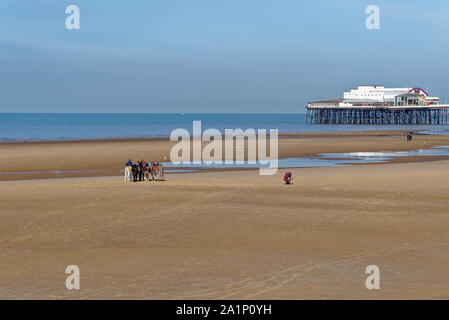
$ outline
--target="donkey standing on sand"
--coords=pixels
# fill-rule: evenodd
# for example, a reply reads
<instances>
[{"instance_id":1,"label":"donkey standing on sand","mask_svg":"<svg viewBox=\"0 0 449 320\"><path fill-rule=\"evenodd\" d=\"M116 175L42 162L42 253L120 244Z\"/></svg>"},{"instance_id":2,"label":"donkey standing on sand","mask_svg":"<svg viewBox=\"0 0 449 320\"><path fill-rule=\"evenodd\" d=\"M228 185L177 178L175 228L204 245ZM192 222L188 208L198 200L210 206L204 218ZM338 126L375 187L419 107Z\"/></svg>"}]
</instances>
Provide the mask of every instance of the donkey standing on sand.
<instances>
[{"instance_id":1,"label":"donkey standing on sand","mask_svg":"<svg viewBox=\"0 0 449 320\"><path fill-rule=\"evenodd\" d=\"M151 163L151 171L150 171L152 178L152 180L155 180L155 177L158 177L158 180L162 180L163 182L164 178L165 170L163 165L161 163L157 162L158 163Z\"/></svg>"},{"instance_id":2,"label":"donkey standing on sand","mask_svg":"<svg viewBox=\"0 0 449 320\"><path fill-rule=\"evenodd\" d=\"M138 180L141 175L141 169L139 165L140 164L135 164L132 166L132 170L133 180L135 182L139 181Z\"/></svg>"},{"instance_id":3,"label":"donkey standing on sand","mask_svg":"<svg viewBox=\"0 0 449 320\"><path fill-rule=\"evenodd\" d=\"M151 163L145 163L143 167L144 181L148 181L149 183L151 174L152 167Z\"/></svg>"}]
</instances>

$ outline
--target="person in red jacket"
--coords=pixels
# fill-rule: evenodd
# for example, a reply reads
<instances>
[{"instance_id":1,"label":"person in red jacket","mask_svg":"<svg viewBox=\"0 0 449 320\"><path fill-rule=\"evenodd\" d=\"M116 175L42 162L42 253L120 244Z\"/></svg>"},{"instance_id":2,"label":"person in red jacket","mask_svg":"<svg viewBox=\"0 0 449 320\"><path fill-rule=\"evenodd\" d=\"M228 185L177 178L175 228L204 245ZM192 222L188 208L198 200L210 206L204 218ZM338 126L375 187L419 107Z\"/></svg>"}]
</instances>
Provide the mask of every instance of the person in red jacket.
<instances>
[{"instance_id":1,"label":"person in red jacket","mask_svg":"<svg viewBox=\"0 0 449 320\"><path fill-rule=\"evenodd\" d=\"M286 172L284 176L284 180L285 184L293 184L293 180L292 173L290 172Z\"/></svg>"}]
</instances>

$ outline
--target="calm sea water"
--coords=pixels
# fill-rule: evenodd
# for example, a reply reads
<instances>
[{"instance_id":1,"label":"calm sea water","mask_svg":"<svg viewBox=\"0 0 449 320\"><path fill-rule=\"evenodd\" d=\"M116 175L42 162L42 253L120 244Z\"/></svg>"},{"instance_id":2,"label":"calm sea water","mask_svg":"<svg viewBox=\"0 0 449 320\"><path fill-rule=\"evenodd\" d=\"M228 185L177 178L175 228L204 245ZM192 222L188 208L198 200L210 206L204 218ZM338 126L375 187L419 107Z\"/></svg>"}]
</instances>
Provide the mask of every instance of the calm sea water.
<instances>
[{"instance_id":1,"label":"calm sea water","mask_svg":"<svg viewBox=\"0 0 449 320\"><path fill-rule=\"evenodd\" d=\"M305 124L305 114L51 114L47 113L39 114L24 114L0 113L0 141L43 140L63 140L115 138L154 137L169 136L172 130L182 127L192 133L192 120L202 120L202 129L213 128L220 130L224 133L224 129L248 128L259 129L278 129L280 133L293 132L326 132L400 129L405 130L425 130L429 133L448 133L449 125L430 126L356 125L319 125Z\"/></svg>"}]
</instances>

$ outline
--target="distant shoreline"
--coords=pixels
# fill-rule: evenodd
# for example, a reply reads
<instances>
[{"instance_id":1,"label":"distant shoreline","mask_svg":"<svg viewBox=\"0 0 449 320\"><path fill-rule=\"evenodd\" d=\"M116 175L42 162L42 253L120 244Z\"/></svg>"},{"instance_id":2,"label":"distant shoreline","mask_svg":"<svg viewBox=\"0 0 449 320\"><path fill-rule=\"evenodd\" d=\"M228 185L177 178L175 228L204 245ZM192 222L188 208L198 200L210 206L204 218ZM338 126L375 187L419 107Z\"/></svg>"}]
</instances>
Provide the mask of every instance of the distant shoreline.
<instances>
[{"instance_id":1,"label":"distant shoreline","mask_svg":"<svg viewBox=\"0 0 449 320\"><path fill-rule=\"evenodd\" d=\"M139 137L119 138L121 137L115 138L103 138L81 139L71 139L63 140L65 139L53 140L15 140L3 141L5 140L0 141L0 145L5 144L9 145L12 144L47 144L70 143L82 143L91 142L95 143L100 142L126 142L149 141L165 141L170 138L167 136L163 136L159 137Z\"/></svg>"},{"instance_id":2,"label":"distant shoreline","mask_svg":"<svg viewBox=\"0 0 449 320\"><path fill-rule=\"evenodd\" d=\"M106 138L78 139L66 139L44 140L0 140L0 145L23 144L49 144L72 143L89 143L112 142L140 142L163 141L169 141L170 137L168 136L160 136L156 137L128 137ZM327 137L342 136L377 136L380 134L404 134L412 131L416 134L427 134L424 129L422 130L382 130L375 129L371 130L351 131L339 131L317 132L279 132L279 138L312 137L322 137L329 136ZM441 134L433 134L437 136Z\"/></svg>"}]
</instances>

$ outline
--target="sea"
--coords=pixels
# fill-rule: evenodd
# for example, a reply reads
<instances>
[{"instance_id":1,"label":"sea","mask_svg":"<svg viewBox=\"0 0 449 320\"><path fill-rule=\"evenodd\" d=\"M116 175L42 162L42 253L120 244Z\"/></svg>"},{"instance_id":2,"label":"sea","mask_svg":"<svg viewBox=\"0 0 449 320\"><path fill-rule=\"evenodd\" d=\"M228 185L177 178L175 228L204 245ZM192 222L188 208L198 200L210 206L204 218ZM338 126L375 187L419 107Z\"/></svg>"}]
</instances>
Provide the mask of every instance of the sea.
<instances>
[{"instance_id":1,"label":"sea","mask_svg":"<svg viewBox=\"0 0 449 320\"><path fill-rule=\"evenodd\" d=\"M147 113L143 114L129 113L118 114L113 113L0 113L0 141L6 142L23 141L47 141L97 139L168 137L173 130L180 128L185 129L191 133L193 121L201 121L203 131L210 128L219 129L223 134L225 129L278 129L280 133L334 132L380 130L420 130L426 134L447 134L449 130L449 125L333 125L326 125L306 124L305 114L298 113L290 114L246 114L240 113L236 114L222 113L159 113L155 114Z\"/></svg>"}]
</instances>

